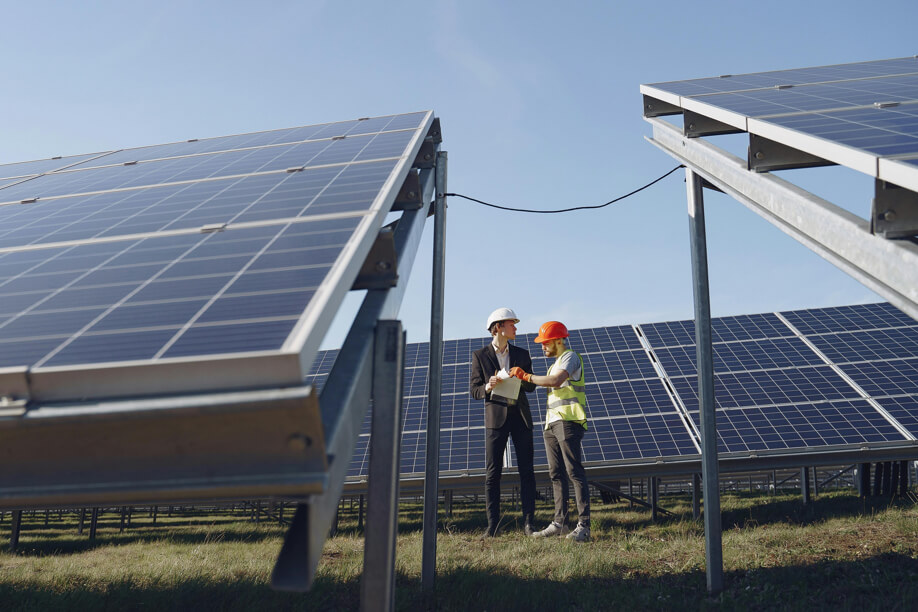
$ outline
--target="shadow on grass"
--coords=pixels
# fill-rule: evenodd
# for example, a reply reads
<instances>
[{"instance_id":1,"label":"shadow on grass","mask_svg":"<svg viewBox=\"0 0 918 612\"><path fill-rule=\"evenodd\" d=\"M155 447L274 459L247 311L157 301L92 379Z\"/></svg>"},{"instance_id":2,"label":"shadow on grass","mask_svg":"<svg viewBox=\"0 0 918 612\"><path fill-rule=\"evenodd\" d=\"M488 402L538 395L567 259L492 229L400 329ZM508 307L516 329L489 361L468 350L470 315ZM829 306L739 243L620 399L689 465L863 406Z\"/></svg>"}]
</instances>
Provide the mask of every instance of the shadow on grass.
<instances>
[{"instance_id":1,"label":"shadow on grass","mask_svg":"<svg viewBox=\"0 0 918 612\"><path fill-rule=\"evenodd\" d=\"M279 539L283 533L282 529L273 527L257 530L253 528L242 531L216 529L211 531L190 532L171 531L167 528L160 528L127 530L123 533L99 532L95 540L88 540L88 528L83 535L78 535L75 529L69 534L53 534L49 537L48 533L23 531L15 554L22 556L36 556L77 554L102 547L132 544L165 542L177 544L203 544L213 542L240 542L253 543L265 540Z\"/></svg>"},{"instance_id":2,"label":"shadow on grass","mask_svg":"<svg viewBox=\"0 0 918 612\"><path fill-rule=\"evenodd\" d=\"M637 570L615 566L607 576L565 580L553 575L525 577L500 571L494 572L468 567L439 573L432 601L422 596L419 579L399 574L396 585L396 608L400 610L554 610L663 609L667 610L876 609L913 609L918 596L918 561L907 555L888 553L856 561L824 561L812 564L729 572L724 576L724 590L714 598L707 593L705 574L701 571L655 574L651 568ZM246 574L237 579L214 582L194 578L169 586L128 581L100 585L50 589L43 585L19 584L13 586L0 583L0 597L5 609L121 610L125 609L274 610L356 610L359 606L360 578L339 582L327 576L318 576L311 591L305 594L279 593Z\"/></svg>"}]
</instances>

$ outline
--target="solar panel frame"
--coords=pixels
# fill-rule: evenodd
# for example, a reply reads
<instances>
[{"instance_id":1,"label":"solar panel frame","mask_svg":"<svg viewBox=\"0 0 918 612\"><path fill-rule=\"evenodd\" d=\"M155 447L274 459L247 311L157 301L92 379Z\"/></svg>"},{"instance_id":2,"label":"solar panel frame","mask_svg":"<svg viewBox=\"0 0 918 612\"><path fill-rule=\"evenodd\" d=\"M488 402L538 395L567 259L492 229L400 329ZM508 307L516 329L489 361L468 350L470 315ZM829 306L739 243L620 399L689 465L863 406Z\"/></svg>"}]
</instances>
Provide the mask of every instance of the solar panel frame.
<instances>
[{"instance_id":1,"label":"solar panel frame","mask_svg":"<svg viewBox=\"0 0 918 612\"><path fill-rule=\"evenodd\" d=\"M409 115L417 125L406 145L402 147L392 168L365 211L315 215L311 217L282 217L228 225L221 230L227 233L268 225L307 224L316 220L344 216L358 219L357 227L330 268L320 288L296 318L280 349L162 358L157 361L110 361L29 368L28 373L30 396L37 401L56 401L74 398L98 398L220 389L234 389L255 386L282 386L299 384L310 369L322 336L344 294L348 291L408 172L433 120L433 112ZM26 367L15 366L2 377L8 386L18 384L26 378ZM170 231L159 231L138 235L144 237L170 237L198 234L199 228ZM17 256L55 247L51 244L5 248L5 253ZM100 243L137 239L138 234L89 240ZM340 166L347 168L374 162L358 160Z\"/></svg>"},{"instance_id":2,"label":"solar panel frame","mask_svg":"<svg viewBox=\"0 0 918 612\"><path fill-rule=\"evenodd\" d=\"M757 135L826 160L852 168L881 180L888 181L918 192L918 166L887 158L891 156L918 154L918 125L910 118L918 104L918 58L912 57L842 65L642 85L641 92L646 96L733 127L737 130ZM897 129L891 130L889 124L902 114Z\"/></svg>"}]
</instances>

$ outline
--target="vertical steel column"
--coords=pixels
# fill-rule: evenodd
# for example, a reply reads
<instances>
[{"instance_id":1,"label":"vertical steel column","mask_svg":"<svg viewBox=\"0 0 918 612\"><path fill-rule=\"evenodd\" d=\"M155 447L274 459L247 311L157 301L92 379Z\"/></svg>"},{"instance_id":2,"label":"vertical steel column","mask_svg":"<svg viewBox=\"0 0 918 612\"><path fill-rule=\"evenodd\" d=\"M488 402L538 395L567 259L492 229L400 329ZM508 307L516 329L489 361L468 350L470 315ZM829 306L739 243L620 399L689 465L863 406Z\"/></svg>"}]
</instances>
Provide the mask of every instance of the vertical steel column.
<instances>
[{"instance_id":1,"label":"vertical steel column","mask_svg":"<svg viewBox=\"0 0 918 612\"><path fill-rule=\"evenodd\" d=\"M701 432L703 492L707 587L711 594L719 593L723 587L722 539L714 391L712 336L707 261L702 178L686 167L686 176L693 279Z\"/></svg>"},{"instance_id":2,"label":"vertical steel column","mask_svg":"<svg viewBox=\"0 0 918 612\"><path fill-rule=\"evenodd\" d=\"M370 446L363 577L361 583L361 610L393 610L395 591L395 557L398 521L399 451L401 431L400 422L404 357L404 337L400 321L379 320L377 325L374 348L372 393L373 401Z\"/></svg>"},{"instance_id":3,"label":"vertical steel column","mask_svg":"<svg viewBox=\"0 0 918 612\"><path fill-rule=\"evenodd\" d=\"M421 578L423 591L429 594L433 592L435 579L436 567L439 460L440 410L440 398L442 382L443 332L443 318L445 275L445 265L447 166L447 152L437 152L435 180L433 267L430 328L428 410L424 496L422 558Z\"/></svg>"},{"instance_id":4,"label":"vertical steel column","mask_svg":"<svg viewBox=\"0 0 918 612\"><path fill-rule=\"evenodd\" d=\"M809 475L809 468L803 466L800 473L801 489L803 500L803 504L809 504L811 501L811 487Z\"/></svg>"},{"instance_id":5,"label":"vertical steel column","mask_svg":"<svg viewBox=\"0 0 918 612\"><path fill-rule=\"evenodd\" d=\"M701 475L697 473L692 473L692 503L693 519L697 520L701 517L700 502Z\"/></svg>"},{"instance_id":6,"label":"vertical steel column","mask_svg":"<svg viewBox=\"0 0 918 612\"><path fill-rule=\"evenodd\" d=\"M15 510L11 512L11 523L10 546L10 551L15 551L18 546L21 530L22 510Z\"/></svg>"}]
</instances>

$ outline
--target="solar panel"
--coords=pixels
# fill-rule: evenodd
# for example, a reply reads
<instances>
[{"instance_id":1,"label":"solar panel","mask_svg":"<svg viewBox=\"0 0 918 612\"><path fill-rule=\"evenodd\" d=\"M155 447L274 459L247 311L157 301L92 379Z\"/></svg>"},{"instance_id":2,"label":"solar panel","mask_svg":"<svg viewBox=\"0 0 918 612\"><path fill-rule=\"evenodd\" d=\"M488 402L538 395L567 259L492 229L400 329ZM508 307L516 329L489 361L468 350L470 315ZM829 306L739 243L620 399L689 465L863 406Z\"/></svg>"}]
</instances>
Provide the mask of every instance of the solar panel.
<instances>
[{"instance_id":1,"label":"solar panel","mask_svg":"<svg viewBox=\"0 0 918 612\"><path fill-rule=\"evenodd\" d=\"M887 304L869 304L714 319L717 420L720 452L745 454L761 451L805 453L818 448L879 443L907 443L898 425L918 435L918 357L884 359L885 355L918 344L918 325ZM581 342L590 349L582 351L588 378L586 390L590 425L582 442L587 467L658 459L666 461L699 454L693 429L700 426L693 344L685 344L694 325L691 320L628 326L571 330L571 345ZM441 405L440 470L482 475L484 470L484 423L482 402L470 398L468 387L471 352L487 343L486 338L445 341ZM403 406L402 473L417 476L425 470L428 344L420 343L406 347L405 401ZM528 395L535 423L535 465L538 472L548 468L541 434L546 405L544 388ZM782 318L790 322L853 379L899 424L891 422L815 352ZM534 372L546 372L550 360L538 355L531 334L520 335L514 343L532 351ZM363 480L367 474L366 458L359 447L348 475ZM852 347L856 339L862 340L872 353L833 351L824 347ZM667 375L661 378L640 341L642 334ZM332 352L320 354L316 371L331 368ZM518 465L512 444L507 446L509 466ZM364 425L364 439L369 435L369 415ZM681 405L674 405L668 385Z\"/></svg>"},{"instance_id":2,"label":"solar panel","mask_svg":"<svg viewBox=\"0 0 918 612\"><path fill-rule=\"evenodd\" d=\"M795 328L805 335L873 329L915 325L916 321L898 309L887 303L877 303L785 312L781 313Z\"/></svg>"},{"instance_id":3,"label":"solar panel","mask_svg":"<svg viewBox=\"0 0 918 612\"><path fill-rule=\"evenodd\" d=\"M865 400L854 399L838 401L722 410L717 412L718 452L742 452L762 450L795 449L874 442L904 441L904 437ZM698 411L692 413L693 421L700 426Z\"/></svg>"},{"instance_id":4,"label":"solar panel","mask_svg":"<svg viewBox=\"0 0 918 612\"><path fill-rule=\"evenodd\" d=\"M336 306L349 289L433 120L430 111L328 124L0 166L0 174L29 177L0 190L0 367L29 367L32 379L58 375L44 399L65 399L92 387L99 397L190 390L227 389L256 384L298 384L309 367ZM173 364L182 376L146 376L143 369ZM78 391L61 382L58 373L83 372Z\"/></svg>"},{"instance_id":5,"label":"solar panel","mask_svg":"<svg viewBox=\"0 0 918 612\"><path fill-rule=\"evenodd\" d=\"M918 187L918 166L913 158L904 163L892 156L918 157L918 58L912 57L851 64L651 84L641 86L642 93L650 99L710 118L739 130L785 144L828 161L842 164L915 191ZM664 113L679 111L664 109Z\"/></svg>"}]
</instances>

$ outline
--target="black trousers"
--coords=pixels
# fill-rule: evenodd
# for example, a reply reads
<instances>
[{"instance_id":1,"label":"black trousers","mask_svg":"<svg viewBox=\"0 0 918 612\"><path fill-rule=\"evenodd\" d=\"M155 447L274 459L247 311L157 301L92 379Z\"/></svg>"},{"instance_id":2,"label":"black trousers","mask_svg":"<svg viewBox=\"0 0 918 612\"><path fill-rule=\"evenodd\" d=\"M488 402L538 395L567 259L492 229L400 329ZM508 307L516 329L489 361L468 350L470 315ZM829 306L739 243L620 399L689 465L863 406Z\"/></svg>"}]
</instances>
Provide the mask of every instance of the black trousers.
<instances>
[{"instance_id":1,"label":"black trousers","mask_svg":"<svg viewBox=\"0 0 918 612\"><path fill-rule=\"evenodd\" d=\"M500 514L500 483L502 472L503 458L508 438L512 439L516 455L520 481L520 495L524 519L531 518L534 513L535 489L535 480L533 466L534 451L532 430L527 427L520 414L518 409L511 408L502 427L496 429L486 428L486 504L489 527L495 527L499 524Z\"/></svg>"},{"instance_id":2,"label":"black trousers","mask_svg":"<svg viewBox=\"0 0 918 612\"><path fill-rule=\"evenodd\" d=\"M580 522L587 526L590 526L590 506L589 487L582 463L582 452L581 443L585 430L579 423L568 421L554 421L543 433L549 467L549 473L552 484L555 509L554 523L565 524L567 518L569 496L568 477L573 484Z\"/></svg>"}]
</instances>

